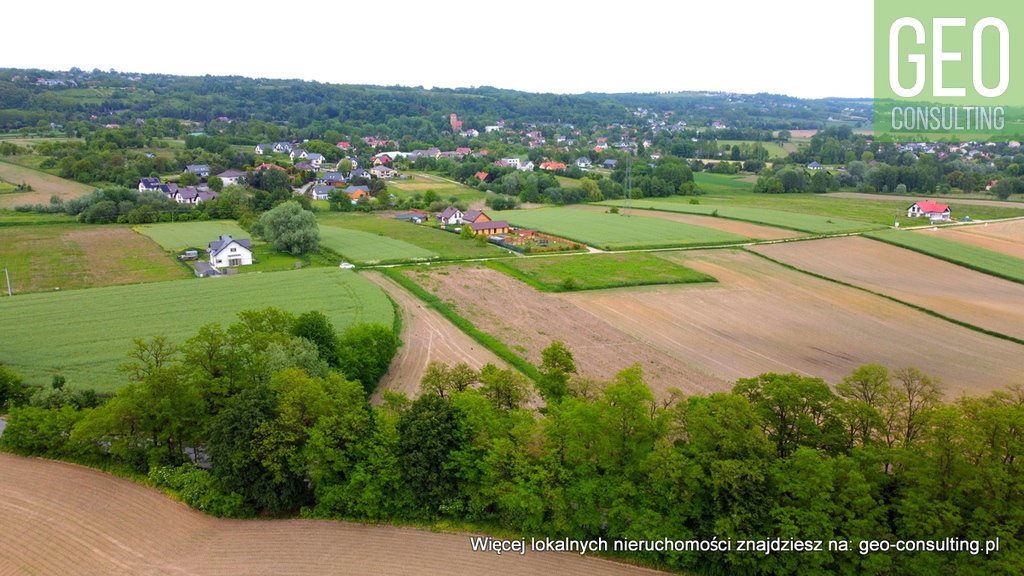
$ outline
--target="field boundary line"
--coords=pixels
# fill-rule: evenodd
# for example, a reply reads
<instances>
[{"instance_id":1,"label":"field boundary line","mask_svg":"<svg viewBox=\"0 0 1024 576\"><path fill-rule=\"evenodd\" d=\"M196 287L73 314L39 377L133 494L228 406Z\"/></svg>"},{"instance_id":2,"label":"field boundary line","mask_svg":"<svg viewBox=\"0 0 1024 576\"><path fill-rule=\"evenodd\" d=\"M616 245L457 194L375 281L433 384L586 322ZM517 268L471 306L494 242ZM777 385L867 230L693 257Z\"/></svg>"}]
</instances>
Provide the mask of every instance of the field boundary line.
<instances>
[{"instance_id":1,"label":"field boundary line","mask_svg":"<svg viewBox=\"0 0 1024 576\"><path fill-rule=\"evenodd\" d=\"M745 251L787 269L840 285L851 288L897 303L939 319L943 320L970 330L1017 344L1024 345L1024 339L1019 338L984 328L964 321L953 318L924 307L861 286L803 269L755 251L749 250L744 247Z\"/></svg>"},{"instance_id":2,"label":"field boundary line","mask_svg":"<svg viewBox=\"0 0 1024 576\"><path fill-rule=\"evenodd\" d=\"M377 269L382 273L439 313L468 336L489 350L535 382L540 380L540 372L534 365L511 350L506 344L495 337L482 331L461 315L450 305L428 291L413 280L403 274L401 268L392 267Z\"/></svg>"},{"instance_id":3,"label":"field boundary line","mask_svg":"<svg viewBox=\"0 0 1024 576\"><path fill-rule=\"evenodd\" d=\"M959 266L977 272L1019 284L1024 284L1024 280L990 270L947 256L927 251L919 248L898 243L894 241L869 234L862 234L865 238L914 252ZM988 249L978 247L979 249L986 250Z\"/></svg>"}]
</instances>

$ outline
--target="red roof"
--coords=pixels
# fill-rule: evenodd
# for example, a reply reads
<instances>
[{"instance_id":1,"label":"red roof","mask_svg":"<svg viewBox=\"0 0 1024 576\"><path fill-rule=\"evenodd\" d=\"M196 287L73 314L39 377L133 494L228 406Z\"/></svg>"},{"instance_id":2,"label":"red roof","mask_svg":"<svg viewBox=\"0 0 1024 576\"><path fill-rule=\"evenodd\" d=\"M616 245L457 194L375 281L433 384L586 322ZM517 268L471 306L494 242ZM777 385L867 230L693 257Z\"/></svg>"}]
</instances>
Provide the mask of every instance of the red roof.
<instances>
[{"instance_id":1,"label":"red roof","mask_svg":"<svg viewBox=\"0 0 1024 576\"><path fill-rule=\"evenodd\" d=\"M269 163L263 163L258 166L254 169L259 170L274 169L278 170L285 171L285 168Z\"/></svg>"},{"instance_id":2,"label":"red roof","mask_svg":"<svg viewBox=\"0 0 1024 576\"><path fill-rule=\"evenodd\" d=\"M336 146L339 148L343 149L347 149L351 147L351 146L350 142L344 141L340 142L338 142Z\"/></svg>"},{"instance_id":3,"label":"red roof","mask_svg":"<svg viewBox=\"0 0 1024 576\"><path fill-rule=\"evenodd\" d=\"M915 203L923 213L942 213L949 210L949 205L941 204L931 201L922 201Z\"/></svg>"},{"instance_id":4,"label":"red roof","mask_svg":"<svg viewBox=\"0 0 1024 576\"><path fill-rule=\"evenodd\" d=\"M488 172L487 172L482 171L478 172L474 175L478 180L483 181L487 179L489 175Z\"/></svg>"}]
</instances>

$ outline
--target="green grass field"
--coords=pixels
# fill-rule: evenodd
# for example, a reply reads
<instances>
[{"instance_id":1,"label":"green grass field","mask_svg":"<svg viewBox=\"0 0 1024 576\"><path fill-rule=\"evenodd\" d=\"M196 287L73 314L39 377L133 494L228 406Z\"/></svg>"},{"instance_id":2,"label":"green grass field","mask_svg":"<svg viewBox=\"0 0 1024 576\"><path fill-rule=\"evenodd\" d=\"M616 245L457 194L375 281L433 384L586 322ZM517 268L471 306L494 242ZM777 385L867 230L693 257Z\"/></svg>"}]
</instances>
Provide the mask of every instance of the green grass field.
<instances>
[{"instance_id":1,"label":"green grass field","mask_svg":"<svg viewBox=\"0 0 1024 576\"><path fill-rule=\"evenodd\" d=\"M485 193L450 180L445 177L423 172L410 171L404 173L409 179L392 179L387 181L388 191L395 194L399 199L416 194L422 194L429 190L436 192L442 200L446 201L453 196L458 202L469 203L485 199Z\"/></svg>"},{"instance_id":2,"label":"green grass field","mask_svg":"<svg viewBox=\"0 0 1024 576\"><path fill-rule=\"evenodd\" d=\"M630 201L618 200L602 202L606 205L621 206L628 205L636 209L645 209L719 217L750 222L816 234L839 233L872 229L880 226L866 222L846 219L830 216L821 216L776 210L719 204L709 204L709 199L701 198L699 204L690 204L688 200L684 201L680 198L661 198L657 199L639 199Z\"/></svg>"},{"instance_id":3,"label":"green grass field","mask_svg":"<svg viewBox=\"0 0 1024 576\"><path fill-rule=\"evenodd\" d=\"M379 214L323 212L317 214L317 219L323 229L324 225L360 231L383 236L411 244L429 252L436 253L442 260L452 260L500 256L504 251L491 244L483 244L463 239L457 234L446 232L434 227L425 225L417 225Z\"/></svg>"},{"instance_id":4,"label":"green grass field","mask_svg":"<svg viewBox=\"0 0 1024 576\"><path fill-rule=\"evenodd\" d=\"M745 192L752 192L753 188L753 184L750 180L748 175L725 175L702 172L696 172L694 175L694 181L703 192L707 194Z\"/></svg>"},{"instance_id":5,"label":"green grass field","mask_svg":"<svg viewBox=\"0 0 1024 576\"><path fill-rule=\"evenodd\" d=\"M744 242L747 238L720 231L661 219L584 211L567 208L543 208L530 210L495 211L488 214L495 220L505 219L515 226L535 229L607 250L710 245Z\"/></svg>"},{"instance_id":6,"label":"green grass field","mask_svg":"<svg viewBox=\"0 0 1024 576\"><path fill-rule=\"evenodd\" d=\"M322 246L336 252L352 262L367 264L389 263L432 260L441 258L439 254L412 244L386 236L363 231L336 227L329 225L320 225L320 241Z\"/></svg>"},{"instance_id":7,"label":"green grass field","mask_svg":"<svg viewBox=\"0 0 1024 576\"><path fill-rule=\"evenodd\" d=\"M703 282L714 282L714 278L659 257L655 254L638 252L621 254L593 254L565 257L519 258L488 262L489 266L512 276L542 291L557 292L659 284L673 284Z\"/></svg>"},{"instance_id":8,"label":"green grass field","mask_svg":"<svg viewBox=\"0 0 1024 576\"><path fill-rule=\"evenodd\" d=\"M729 140L719 140L718 143L723 149L727 146L730 147L739 144L759 144L767 150L769 157L769 161L775 159L787 157L789 153L777 142L751 141ZM728 152L724 152L722 157L728 157Z\"/></svg>"},{"instance_id":9,"label":"green grass field","mask_svg":"<svg viewBox=\"0 0 1024 576\"><path fill-rule=\"evenodd\" d=\"M339 330L357 322L376 322L392 326L394 312L391 303L380 289L357 274L333 268L320 268L279 273L253 274L207 279L197 279L0 298L0 318L4 319L4 336L0 340L0 361L33 384L48 385L54 373L65 375L70 386L112 390L124 385L124 379L116 367L125 361L133 339L163 335L178 344L192 335L203 324L216 322L226 325L234 321L239 311L274 306L295 313L316 310L323 311Z\"/></svg>"},{"instance_id":10,"label":"green grass field","mask_svg":"<svg viewBox=\"0 0 1024 576\"><path fill-rule=\"evenodd\" d=\"M866 234L867 237L889 243L944 260L981 272L1018 282L1024 283L1024 260L980 247L929 235L924 231L898 231L892 230Z\"/></svg>"},{"instance_id":11,"label":"green grass field","mask_svg":"<svg viewBox=\"0 0 1024 576\"><path fill-rule=\"evenodd\" d=\"M232 221L209 221L197 222L179 222L141 225L134 228L137 232L150 238L166 250L171 251L179 251L188 248L204 249L210 242L217 240L220 235L226 234L238 239L251 239L251 235Z\"/></svg>"}]
</instances>

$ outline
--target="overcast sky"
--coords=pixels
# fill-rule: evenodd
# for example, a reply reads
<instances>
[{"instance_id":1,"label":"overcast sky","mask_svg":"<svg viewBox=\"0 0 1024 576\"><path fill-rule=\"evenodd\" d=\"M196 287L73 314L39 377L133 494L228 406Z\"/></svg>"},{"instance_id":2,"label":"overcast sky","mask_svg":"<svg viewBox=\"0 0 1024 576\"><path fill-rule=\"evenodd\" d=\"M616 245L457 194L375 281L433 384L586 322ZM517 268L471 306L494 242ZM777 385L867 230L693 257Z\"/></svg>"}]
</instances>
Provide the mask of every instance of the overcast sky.
<instances>
[{"instance_id":1,"label":"overcast sky","mask_svg":"<svg viewBox=\"0 0 1024 576\"><path fill-rule=\"evenodd\" d=\"M872 1L824 2L820 0L724 0L704 2L682 0L599 2L518 0L506 2L456 0L371 2L205 1L144 2L59 0L44 2L20 1L4 4L1 66L65 70L71 67L151 73L296 78L323 82L442 87L492 86L536 92L642 92L694 90L777 93L803 97L869 97L872 93Z\"/></svg>"}]
</instances>

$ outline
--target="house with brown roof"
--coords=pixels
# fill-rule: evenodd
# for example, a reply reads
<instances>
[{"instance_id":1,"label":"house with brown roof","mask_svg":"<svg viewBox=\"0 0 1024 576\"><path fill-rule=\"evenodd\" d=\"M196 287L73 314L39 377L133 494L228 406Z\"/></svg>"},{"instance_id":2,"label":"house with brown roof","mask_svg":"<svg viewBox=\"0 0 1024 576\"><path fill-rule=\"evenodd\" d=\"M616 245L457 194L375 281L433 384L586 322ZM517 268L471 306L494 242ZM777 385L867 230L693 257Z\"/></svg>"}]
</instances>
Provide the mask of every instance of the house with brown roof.
<instances>
[{"instance_id":1,"label":"house with brown roof","mask_svg":"<svg viewBox=\"0 0 1024 576\"><path fill-rule=\"evenodd\" d=\"M470 225L474 235L484 235L488 236L500 234L506 234L510 232L511 228L508 222L503 220L493 221L488 220L483 222L474 223Z\"/></svg>"}]
</instances>

